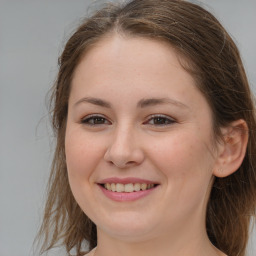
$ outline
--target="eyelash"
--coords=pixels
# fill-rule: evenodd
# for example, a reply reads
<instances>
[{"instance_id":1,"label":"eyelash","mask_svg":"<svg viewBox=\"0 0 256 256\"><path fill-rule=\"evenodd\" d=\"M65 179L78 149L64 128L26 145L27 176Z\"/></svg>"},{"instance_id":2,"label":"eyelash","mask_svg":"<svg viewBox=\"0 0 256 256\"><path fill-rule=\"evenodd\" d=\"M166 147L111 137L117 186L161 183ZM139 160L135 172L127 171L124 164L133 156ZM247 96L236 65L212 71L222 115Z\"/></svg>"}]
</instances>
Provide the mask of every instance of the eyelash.
<instances>
[{"instance_id":1,"label":"eyelash","mask_svg":"<svg viewBox=\"0 0 256 256\"><path fill-rule=\"evenodd\" d=\"M108 121L104 116L98 115L90 115L88 116L87 116L81 120L81 123L87 125L93 126L104 125L106 124L105 121L109 122L107 123L108 125L112 123ZM95 123L96 120L96 122L100 120L104 122L105 123Z\"/></svg>"},{"instance_id":2,"label":"eyelash","mask_svg":"<svg viewBox=\"0 0 256 256\"><path fill-rule=\"evenodd\" d=\"M156 115L152 115L142 124L149 123L150 120L159 122L159 121L161 122L157 124L155 123L149 125L163 126L166 126L171 125L176 122L173 118L170 118L169 116L158 114L154 114Z\"/></svg>"},{"instance_id":3,"label":"eyelash","mask_svg":"<svg viewBox=\"0 0 256 256\"><path fill-rule=\"evenodd\" d=\"M158 114L153 115L149 116L145 122L143 122L143 125L150 124L148 125L157 126L166 126L171 125L176 122L174 119L164 115ZM92 126L106 125L111 125L111 122L107 120L104 116L98 115L90 115L88 116L87 116L81 120L81 124ZM152 121L155 123L150 123L150 121ZM155 122L161 122L157 124ZM97 123L98 122L100 123Z\"/></svg>"}]
</instances>

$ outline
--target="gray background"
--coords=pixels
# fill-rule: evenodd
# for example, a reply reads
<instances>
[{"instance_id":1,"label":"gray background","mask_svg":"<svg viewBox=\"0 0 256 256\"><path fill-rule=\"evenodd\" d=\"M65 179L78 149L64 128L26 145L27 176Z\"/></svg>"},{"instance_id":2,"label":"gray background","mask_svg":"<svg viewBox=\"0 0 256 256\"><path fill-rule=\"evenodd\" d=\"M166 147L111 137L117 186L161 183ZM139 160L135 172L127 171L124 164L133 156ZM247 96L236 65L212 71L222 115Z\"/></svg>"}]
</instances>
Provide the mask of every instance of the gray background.
<instances>
[{"instance_id":1,"label":"gray background","mask_svg":"<svg viewBox=\"0 0 256 256\"><path fill-rule=\"evenodd\" d=\"M48 120L45 99L47 92L52 84L57 72L57 58L63 48L65 42L82 18L88 13L87 8L94 9L100 1L78 0L74 1L68 0L12 0L6 1L0 0L0 256L18 256L39 255L32 251L32 244L42 216L42 212L45 188L50 167L51 158L54 147L52 141L51 131ZM251 85L256 89L256 52L255 48L256 44L255 26L256 22L256 0L206 0L200 2L216 15L235 39L241 52ZM250 251L249 256L256 256L256 233L251 236Z\"/></svg>"}]
</instances>

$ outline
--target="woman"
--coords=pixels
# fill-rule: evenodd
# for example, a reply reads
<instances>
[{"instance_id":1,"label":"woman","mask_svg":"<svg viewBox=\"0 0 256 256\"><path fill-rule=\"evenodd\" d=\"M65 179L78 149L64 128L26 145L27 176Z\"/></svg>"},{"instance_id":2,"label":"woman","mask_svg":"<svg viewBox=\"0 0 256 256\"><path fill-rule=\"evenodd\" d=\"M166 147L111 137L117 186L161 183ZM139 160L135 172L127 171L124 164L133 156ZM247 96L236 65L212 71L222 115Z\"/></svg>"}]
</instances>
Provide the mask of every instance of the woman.
<instances>
[{"instance_id":1,"label":"woman","mask_svg":"<svg viewBox=\"0 0 256 256\"><path fill-rule=\"evenodd\" d=\"M89 249L88 256L129 255L172 255L245 256L251 217L255 215L256 202L255 143L255 112L252 97L244 69L236 46L226 31L210 13L198 6L185 1L171 0L135 0L122 5L110 4L85 21L68 41L59 61L60 68L52 96L53 115L52 119L57 141L50 179L48 196L43 223L40 232L44 237L43 249L49 250L61 240L69 253L75 247L77 255L85 255L83 248L85 242Z\"/></svg>"}]
</instances>

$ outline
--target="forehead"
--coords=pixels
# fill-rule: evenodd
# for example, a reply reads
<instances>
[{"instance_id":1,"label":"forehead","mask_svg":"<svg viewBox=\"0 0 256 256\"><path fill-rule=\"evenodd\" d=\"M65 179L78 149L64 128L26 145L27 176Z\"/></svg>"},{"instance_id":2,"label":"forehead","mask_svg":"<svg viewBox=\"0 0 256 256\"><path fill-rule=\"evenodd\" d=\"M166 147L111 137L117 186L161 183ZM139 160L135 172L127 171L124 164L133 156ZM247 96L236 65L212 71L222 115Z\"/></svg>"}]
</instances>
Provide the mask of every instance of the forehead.
<instances>
[{"instance_id":1,"label":"forehead","mask_svg":"<svg viewBox=\"0 0 256 256\"><path fill-rule=\"evenodd\" d=\"M183 69L180 63L181 58L173 48L172 46L165 42L141 37L125 37L118 35L109 35L100 40L89 49L84 55L75 71L73 82L74 85L80 78L87 78L87 83L89 78L93 78L95 82L99 80L108 80L112 78L119 79L123 79L123 82L127 81L131 82L136 79L141 78L152 81L161 77L163 79L172 76L172 80L179 79L181 84L185 80L193 86L195 83L193 77ZM94 76L97 72L101 75ZM150 81L147 86L150 86Z\"/></svg>"},{"instance_id":2,"label":"forehead","mask_svg":"<svg viewBox=\"0 0 256 256\"><path fill-rule=\"evenodd\" d=\"M72 88L71 93L80 90L87 90L88 93L93 91L98 92L108 90L116 90L122 88L127 94L130 88L130 94L134 94L134 88L137 92L142 91L146 94L155 94L161 92L165 94L164 90L172 91L185 96L193 91L199 92L196 86L193 77L180 65L180 58L175 50L169 44L161 41L138 37L125 37L118 35L109 35L98 42L86 52L75 71L72 83ZM162 97L167 95L158 95Z\"/></svg>"}]
</instances>

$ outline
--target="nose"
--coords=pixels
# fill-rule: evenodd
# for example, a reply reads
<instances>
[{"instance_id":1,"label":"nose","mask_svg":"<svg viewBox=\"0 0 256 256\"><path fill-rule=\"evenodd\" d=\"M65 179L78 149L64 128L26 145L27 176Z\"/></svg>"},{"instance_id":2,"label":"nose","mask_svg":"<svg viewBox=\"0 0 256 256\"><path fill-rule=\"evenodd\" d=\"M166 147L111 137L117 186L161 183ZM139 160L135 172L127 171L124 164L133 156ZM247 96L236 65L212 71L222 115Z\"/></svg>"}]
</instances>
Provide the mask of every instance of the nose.
<instances>
[{"instance_id":1,"label":"nose","mask_svg":"<svg viewBox=\"0 0 256 256\"><path fill-rule=\"evenodd\" d=\"M142 163L144 159L144 155L143 151L139 142L140 141L138 137L136 137L135 132L132 132L131 129L125 128L123 129L118 129L113 132L113 136L109 137L110 141L107 149L104 156L104 160L113 165L114 165L119 168L126 168L138 165Z\"/></svg>"}]
</instances>

